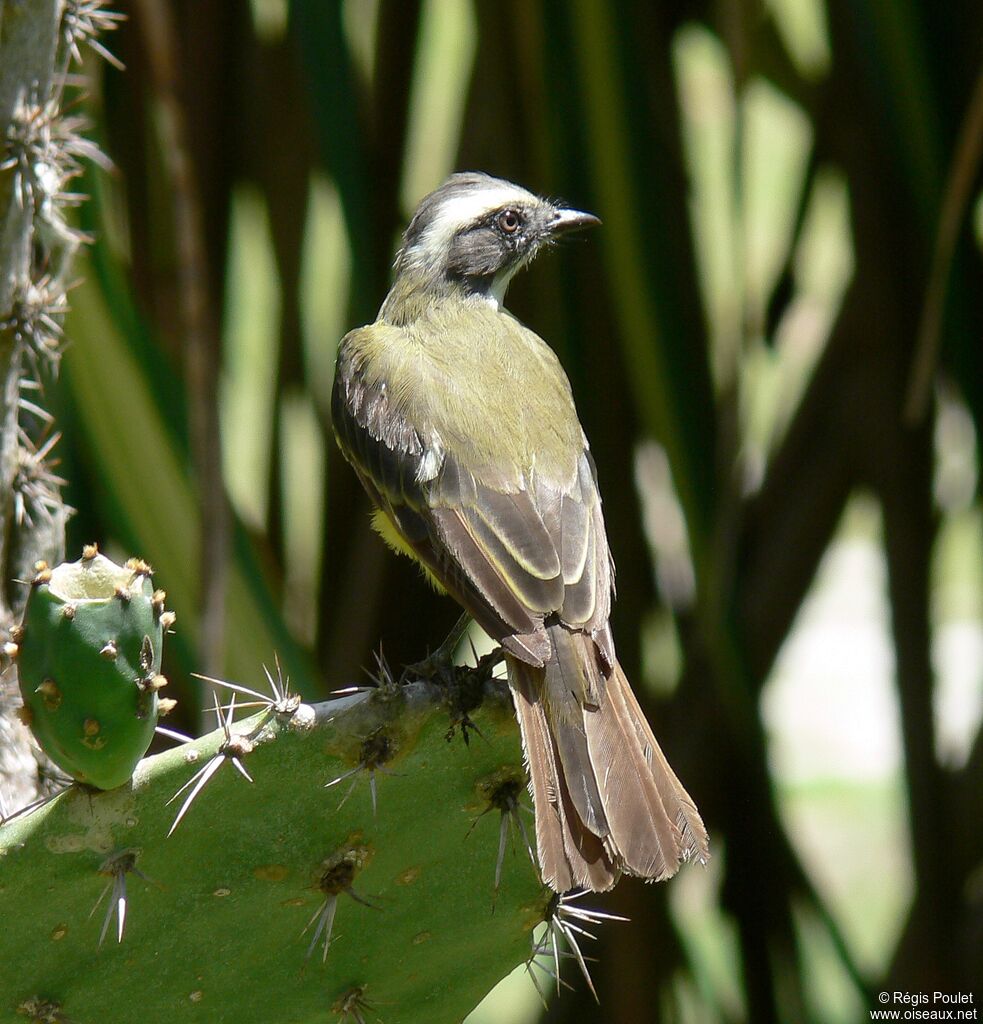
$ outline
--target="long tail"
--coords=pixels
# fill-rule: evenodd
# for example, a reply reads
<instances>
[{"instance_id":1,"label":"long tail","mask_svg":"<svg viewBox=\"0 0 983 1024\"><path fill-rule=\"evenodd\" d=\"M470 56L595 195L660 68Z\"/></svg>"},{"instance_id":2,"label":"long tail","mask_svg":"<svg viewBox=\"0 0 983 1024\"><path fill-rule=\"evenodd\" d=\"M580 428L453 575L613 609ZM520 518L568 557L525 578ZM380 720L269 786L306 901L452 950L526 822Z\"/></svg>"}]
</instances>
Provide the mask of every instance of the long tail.
<instances>
[{"instance_id":1,"label":"long tail","mask_svg":"<svg viewBox=\"0 0 983 1024\"><path fill-rule=\"evenodd\" d=\"M543 670L508 657L508 671L517 709L535 809L538 854L544 882L559 893L578 886L596 891L611 889L622 872L657 881L672 876L684 860L708 858L707 833L695 805L666 761L619 665L605 678L598 664L594 642L587 636L556 624L550 628L553 655Z\"/></svg>"}]
</instances>

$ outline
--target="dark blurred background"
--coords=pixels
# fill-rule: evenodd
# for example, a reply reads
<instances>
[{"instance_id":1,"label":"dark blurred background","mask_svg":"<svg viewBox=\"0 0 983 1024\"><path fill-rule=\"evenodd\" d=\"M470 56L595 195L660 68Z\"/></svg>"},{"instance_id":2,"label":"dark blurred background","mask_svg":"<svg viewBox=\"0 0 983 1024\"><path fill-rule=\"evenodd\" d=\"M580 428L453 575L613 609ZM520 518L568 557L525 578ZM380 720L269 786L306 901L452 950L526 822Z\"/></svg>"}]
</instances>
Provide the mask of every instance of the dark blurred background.
<instances>
[{"instance_id":1,"label":"dark blurred background","mask_svg":"<svg viewBox=\"0 0 983 1024\"><path fill-rule=\"evenodd\" d=\"M667 0L649 3L596 0L130 0L126 20L105 42L127 70L99 63L84 111L116 169L87 171L81 218L93 237L74 289L60 400L61 472L70 482L72 548L88 540L151 560L180 618L170 666L189 728L197 728L191 670L256 683L275 652L309 698L359 680L379 643L392 663L416 661L441 640L458 613L370 533L367 501L333 444L327 415L335 349L345 330L373 319L386 290L398 234L418 199L454 169L484 169L599 214L605 226L543 259L512 285L509 308L555 346L570 376L598 466L619 580L614 625L622 659L675 768L699 803L712 835L713 862L657 887L627 881L595 905L631 916L591 943L600 1009L577 978L545 1015L553 1022L865 1021L881 990L983 992L983 539L979 443L983 398L983 197L983 7L975 0ZM473 1023L535 1021L544 1011L521 970L474 1012Z\"/></svg>"}]
</instances>

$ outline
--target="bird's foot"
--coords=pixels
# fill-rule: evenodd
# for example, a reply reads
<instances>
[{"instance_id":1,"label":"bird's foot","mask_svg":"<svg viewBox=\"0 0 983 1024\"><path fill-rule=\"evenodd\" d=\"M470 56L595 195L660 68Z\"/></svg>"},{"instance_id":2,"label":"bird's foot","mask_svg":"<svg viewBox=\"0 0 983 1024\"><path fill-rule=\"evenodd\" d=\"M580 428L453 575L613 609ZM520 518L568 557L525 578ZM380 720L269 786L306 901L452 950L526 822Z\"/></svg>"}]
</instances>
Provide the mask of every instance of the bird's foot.
<instances>
[{"instance_id":1,"label":"bird's foot","mask_svg":"<svg viewBox=\"0 0 983 1024\"><path fill-rule=\"evenodd\" d=\"M454 675L454 656L472 621L470 615L463 613L439 647L425 658L404 668L400 682L423 680L441 682L445 682Z\"/></svg>"}]
</instances>

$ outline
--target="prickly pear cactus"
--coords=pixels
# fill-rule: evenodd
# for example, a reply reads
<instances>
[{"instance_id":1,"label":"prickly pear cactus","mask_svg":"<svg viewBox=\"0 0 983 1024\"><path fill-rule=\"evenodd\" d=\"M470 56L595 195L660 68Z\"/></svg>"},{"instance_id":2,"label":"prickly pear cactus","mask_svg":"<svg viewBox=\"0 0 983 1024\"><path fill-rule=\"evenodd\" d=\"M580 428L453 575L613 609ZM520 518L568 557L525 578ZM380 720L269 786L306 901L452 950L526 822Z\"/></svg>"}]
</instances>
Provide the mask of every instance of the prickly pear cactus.
<instances>
[{"instance_id":1,"label":"prickly pear cactus","mask_svg":"<svg viewBox=\"0 0 983 1024\"><path fill-rule=\"evenodd\" d=\"M164 610L164 593L153 589L150 566L134 558L121 567L101 554L90 544L79 561L51 568L38 563L24 618L6 652L15 658L24 705L23 716L46 754L72 778L104 790L125 784L150 744L163 702L157 693L167 681L160 674L163 634L173 621L173 614Z\"/></svg>"},{"instance_id":2,"label":"prickly pear cactus","mask_svg":"<svg viewBox=\"0 0 983 1024\"><path fill-rule=\"evenodd\" d=\"M464 710L442 686L421 682L389 685L310 707L277 688L260 714L237 722L228 708L216 708L218 731L141 762L128 785L96 795L74 788L33 813L0 826L0 1024L27 1020L98 1024L173 1024L232 1021L238 1024L365 1022L440 1024L460 1021L499 979L531 955L533 928L550 915L555 901L539 881L530 856L515 792L524 785L521 750L505 683L487 678Z\"/></svg>"}]
</instances>

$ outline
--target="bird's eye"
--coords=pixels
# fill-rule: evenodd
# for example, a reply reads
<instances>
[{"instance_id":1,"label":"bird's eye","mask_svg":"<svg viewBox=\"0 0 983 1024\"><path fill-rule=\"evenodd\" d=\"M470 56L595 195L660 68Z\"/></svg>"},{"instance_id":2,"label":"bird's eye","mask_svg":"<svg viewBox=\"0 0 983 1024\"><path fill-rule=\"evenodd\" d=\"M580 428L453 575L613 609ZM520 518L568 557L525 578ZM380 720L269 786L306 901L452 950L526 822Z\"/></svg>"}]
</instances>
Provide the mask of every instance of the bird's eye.
<instances>
[{"instance_id":1,"label":"bird's eye","mask_svg":"<svg viewBox=\"0 0 983 1024\"><path fill-rule=\"evenodd\" d=\"M514 234L520 227L522 223L522 218L515 210L509 209L501 213L498 218L498 226L505 234Z\"/></svg>"}]
</instances>

